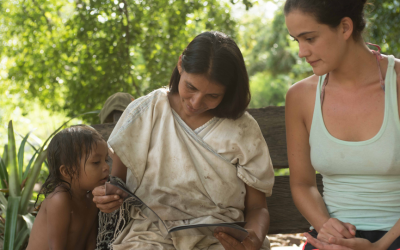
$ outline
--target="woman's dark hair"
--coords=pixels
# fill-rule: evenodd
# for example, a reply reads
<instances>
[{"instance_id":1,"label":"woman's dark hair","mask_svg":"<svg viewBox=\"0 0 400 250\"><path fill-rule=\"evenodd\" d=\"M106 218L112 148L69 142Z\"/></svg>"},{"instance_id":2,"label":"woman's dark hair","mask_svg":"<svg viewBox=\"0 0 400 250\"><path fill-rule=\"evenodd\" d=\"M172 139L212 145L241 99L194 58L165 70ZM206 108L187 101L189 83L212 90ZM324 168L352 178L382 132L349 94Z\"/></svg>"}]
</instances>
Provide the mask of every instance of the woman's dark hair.
<instances>
[{"instance_id":1,"label":"woman's dark hair","mask_svg":"<svg viewBox=\"0 0 400 250\"><path fill-rule=\"evenodd\" d=\"M60 168L63 164L66 168L66 172L71 179L79 176L79 171L81 162L84 158L84 166L91 153L94 145L95 147L98 142L103 140L100 134L94 129L85 125L75 125L58 132L52 139L47 149L47 159L49 171L49 174L39 193L38 198L42 193L46 196L55 190L59 186L64 183L63 187L68 192L71 184L64 180L63 180L60 172Z\"/></svg>"},{"instance_id":2,"label":"woman's dark hair","mask_svg":"<svg viewBox=\"0 0 400 250\"><path fill-rule=\"evenodd\" d=\"M210 80L222 85L226 87L226 91L222 101L215 109L211 110L216 117L234 119L239 118L245 111L250 101L249 79L242 54L236 43L229 37L223 33L214 31L201 33L192 40L182 53L182 68L185 72L193 74L203 74ZM176 66L170 80L169 89L171 93L179 93L178 87L180 79L180 74Z\"/></svg>"},{"instance_id":3,"label":"woman's dark hair","mask_svg":"<svg viewBox=\"0 0 400 250\"><path fill-rule=\"evenodd\" d=\"M366 25L366 21L364 15L364 7L367 1L368 0L287 0L284 7L284 11L285 15L289 14L292 10L299 10L305 13L310 14L315 17L318 22L329 26L333 28L336 28L344 17L349 17L353 22L354 27L352 36L356 40L360 39L363 31Z\"/></svg>"}]
</instances>

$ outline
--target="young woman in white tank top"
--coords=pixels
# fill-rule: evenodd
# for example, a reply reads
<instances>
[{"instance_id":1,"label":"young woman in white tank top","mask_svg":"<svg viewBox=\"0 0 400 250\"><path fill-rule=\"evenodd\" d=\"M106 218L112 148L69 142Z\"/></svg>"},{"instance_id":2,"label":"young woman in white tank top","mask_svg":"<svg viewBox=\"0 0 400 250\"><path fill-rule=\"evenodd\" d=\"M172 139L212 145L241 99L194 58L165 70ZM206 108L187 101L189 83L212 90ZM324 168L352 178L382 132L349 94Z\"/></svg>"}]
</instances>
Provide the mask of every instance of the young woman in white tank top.
<instances>
[{"instance_id":1,"label":"young woman in white tank top","mask_svg":"<svg viewBox=\"0 0 400 250\"><path fill-rule=\"evenodd\" d=\"M304 58L313 67L314 75L293 85L287 93L286 102L286 126L291 189L294 201L298 209L315 229L307 235L308 242L304 249L369 250L400 249L400 119L399 115L400 103L400 61L391 56L382 56L379 52L370 50L363 40L361 33L366 25L363 13L366 0L287 0L285 6L286 25L290 34L299 44L299 57ZM324 191L323 198L318 191L316 184L315 170L323 175Z\"/></svg>"}]
</instances>

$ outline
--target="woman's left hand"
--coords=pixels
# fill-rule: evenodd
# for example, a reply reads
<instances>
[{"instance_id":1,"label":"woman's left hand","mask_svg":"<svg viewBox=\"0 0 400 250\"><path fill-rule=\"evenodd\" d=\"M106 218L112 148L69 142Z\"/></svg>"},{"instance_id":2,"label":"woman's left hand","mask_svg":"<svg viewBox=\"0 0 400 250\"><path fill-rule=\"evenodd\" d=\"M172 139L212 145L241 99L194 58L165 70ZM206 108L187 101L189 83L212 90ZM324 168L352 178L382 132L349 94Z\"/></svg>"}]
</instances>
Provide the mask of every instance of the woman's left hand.
<instances>
[{"instance_id":1,"label":"woman's left hand","mask_svg":"<svg viewBox=\"0 0 400 250\"><path fill-rule=\"evenodd\" d=\"M329 243L324 242L317 239L306 233L305 234L306 238L307 236L307 241L312 245L320 250L379 250L381 249L378 245L377 243L371 243L369 240L361 238L353 238L349 239L339 238L333 237L329 238Z\"/></svg>"},{"instance_id":2,"label":"woman's left hand","mask_svg":"<svg viewBox=\"0 0 400 250\"><path fill-rule=\"evenodd\" d=\"M216 234L215 235L215 236L220 242L226 250L259 250L263 244L257 236L253 230L247 229L249 233L247 237L242 241L244 242L240 242L234 238L224 233L220 232Z\"/></svg>"}]
</instances>

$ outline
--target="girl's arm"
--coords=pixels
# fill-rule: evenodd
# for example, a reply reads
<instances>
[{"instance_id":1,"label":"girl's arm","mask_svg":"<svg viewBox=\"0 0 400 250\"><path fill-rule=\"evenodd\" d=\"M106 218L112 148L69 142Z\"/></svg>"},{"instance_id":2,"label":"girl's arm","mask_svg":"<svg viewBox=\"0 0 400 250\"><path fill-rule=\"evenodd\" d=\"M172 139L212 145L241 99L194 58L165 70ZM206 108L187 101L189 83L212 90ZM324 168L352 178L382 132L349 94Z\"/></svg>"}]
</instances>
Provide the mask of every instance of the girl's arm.
<instances>
[{"instance_id":1,"label":"girl's arm","mask_svg":"<svg viewBox=\"0 0 400 250\"><path fill-rule=\"evenodd\" d=\"M372 243L366 239L360 238L345 239L341 238L331 237L329 240L329 244L318 240L309 235L305 235L310 243L311 244L321 250L384 250L388 249L393 242L400 236L400 220L398 220L396 224L378 241L374 243Z\"/></svg>"},{"instance_id":2,"label":"girl's arm","mask_svg":"<svg viewBox=\"0 0 400 250\"><path fill-rule=\"evenodd\" d=\"M260 249L264 241L269 228L270 219L267 205L266 200L265 194L258 190L246 185L245 210L245 216L247 223L245 227L249 233L248 237L242 242L242 243L231 237L226 234L222 233L215 235L217 239L221 242L225 249L234 250L256 250Z\"/></svg>"},{"instance_id":3,"label":"girl's arm","mask_svg":"<svg viewBox=\"0 0 400 250\"><path fill-rule=\"evenodd\" d=\"M314 101L309 101L315 99L315 84L311 84L309 78L292 86L289 90L286 97L285 119L286 123L286 128L287 148L290 172L290 183L292 195L295 205L301 213L308 221L319 233L318 238L327 242L330 236L350 238L354 237L355 233L355 226L330 218L327 208L317 187L315 170L311 164L309 138L309 133L306 126L306 116L310 110L314 110Z\"/></svg>"},{"instance_id":4,"label":"girl's arm","mask_svg":"<svg viewBox=\"0 0 400 250\"><path fill-rule=\"evenodd\" d=\"M71 197L68 192L58 192L53 194L48 198L46 206L47 218L47 225L48 243L49 249L57 250L61 250L67 249L68 237L68 233L71 220L72 204Z\"/></svg>"}]
</instances>

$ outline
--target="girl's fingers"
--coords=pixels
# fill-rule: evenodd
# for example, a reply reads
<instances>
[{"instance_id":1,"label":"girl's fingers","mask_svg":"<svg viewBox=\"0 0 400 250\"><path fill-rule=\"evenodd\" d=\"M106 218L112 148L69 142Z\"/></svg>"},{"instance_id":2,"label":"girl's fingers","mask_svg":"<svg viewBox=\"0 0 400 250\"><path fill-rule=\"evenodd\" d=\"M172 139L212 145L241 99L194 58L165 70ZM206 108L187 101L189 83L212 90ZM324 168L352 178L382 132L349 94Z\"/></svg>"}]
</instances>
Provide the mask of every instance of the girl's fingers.
<instances>
[{"instance_id":1,"label":"girl's fingers","mask_svg":"<svg viewBox=\"0 0 400 250\"><path fill-rule=\"evenodd\" d=\"M345 226L353 237L356 235L356 227L353 225L349 223L344 223Z\"/></svg>"}]
</instances>

